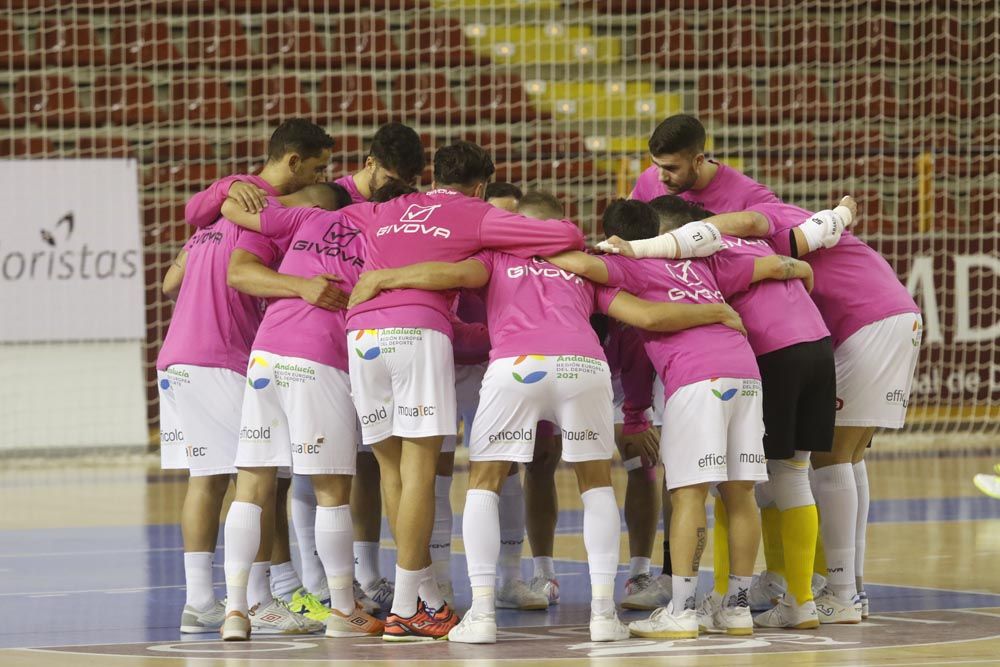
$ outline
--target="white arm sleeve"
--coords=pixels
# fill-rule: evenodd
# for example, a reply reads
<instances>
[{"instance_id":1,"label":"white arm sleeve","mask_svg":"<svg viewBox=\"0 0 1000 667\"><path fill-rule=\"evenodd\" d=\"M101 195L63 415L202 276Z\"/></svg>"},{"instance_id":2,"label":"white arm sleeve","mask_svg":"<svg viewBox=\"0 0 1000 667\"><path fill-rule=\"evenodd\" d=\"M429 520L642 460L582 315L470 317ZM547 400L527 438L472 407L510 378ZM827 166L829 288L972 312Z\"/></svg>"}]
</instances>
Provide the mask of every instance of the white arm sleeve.
<instances>
[{"instance_id":1,"label":"white arm sleeve","mask_svg":"<svg viewBox=\"0 0 1000 667\"><path fill-rule=\"evenodd\" d=\"M807 242L809 253L821 247L830 248L837 244L845 228L845 221L851 221L850 211L844 207L837 207L837 210L824 210L816 212L808 219L799 225Z\"/></svg>"},{"instance_id":2,"label":"white arm sleeve","mask_svg":"<svg viewBox=\"0 0 1000 667\"><path fill-rule=\"evenodd\" d=\"M712 255L722 249L722 242L721 233L713 224L701 221L695 221L687 224L672 232L676 238L679 251L678 258L705 257Z\"/></svg>"}]
</instances>

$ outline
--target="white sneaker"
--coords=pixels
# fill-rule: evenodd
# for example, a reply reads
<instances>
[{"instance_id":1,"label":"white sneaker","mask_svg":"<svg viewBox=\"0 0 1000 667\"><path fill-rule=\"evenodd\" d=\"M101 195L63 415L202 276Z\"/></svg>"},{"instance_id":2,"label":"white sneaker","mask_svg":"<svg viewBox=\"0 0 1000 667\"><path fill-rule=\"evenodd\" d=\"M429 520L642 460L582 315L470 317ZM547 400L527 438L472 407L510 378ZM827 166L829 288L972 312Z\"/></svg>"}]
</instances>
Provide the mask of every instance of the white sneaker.
<instances>
[{"instance_id":1,"label":"white sneaker","mask_svg":"<svg viewBox=\"0 0 1000 667\"><path fill-rule=\"evenodd\" d=\"M362 587L358 585L355 590L362 589L362 593L366 598L375 603L379 610L390 610L392 605L394 596L394 584L383 577L368 586ZM371 613L366 609L366 613Z\"/></svg>"},{"instance_id":2,"label":"white sneaker","mask_svg":"<svg viewBox=\"0 0 1000 667\"><path fill-rule=\"evenodd\" d=\"M819 596L826 587L827 583L827 578L817 573L813 573L811 583L811 588L814 599Z\"/></svg>"},{"instance_id":3,"label":"white sneaker","mask_svg":"<svg viewBox=\"0 0 1000 667\"><path fill-rule=\"evenodd\" d=\"M630 635L629 629L625 624L621 622L613 608L608 614L601 614L591 613L589 629L592 642L600 642L621 641L629 639Z\"/></svg>"},{"instance_id":4,"label":"white sneaker","mask_svg":"<svg viewBox=\"0 0 1000 667\"><path fill-rule=\"evenodd\" d=\"M452 582L450 580L443 582L437 582L438 588L447 605L452 608L454 608L454 591Z\"/></svg>"},{"instance_id":5,"label":"white sneaker","mask_svg":"<svg viewBox=\"0 0 1000 667\"><path fill-rule=\"evenodd\" d=\"M781 598L776 606L771 609L760 614L754 618L754 626L765 628L814 629L819 627L820 623L815 602L809 601L799 605L791 604L794 599L791 595L786 595Z\"/></svg>"},{"instance_id":6,"label":"white sneaker","mask_svg":"<svg viewBox=\"0 0 1000 667\"><path fill-rule=\"evenodd\" d=\"M355 600L366 614L372 615L381 612L383 607L369 596L359 582L355 578L353 585L353 591ZM390 606L384 608L391 608L391 601Z\"/></svg>"},{"instance_id":7,"label":"white sneaker","mask_svg":"<svg viewBox=\"0 0 1000 667\"><path fill-rule=\"evenodd\" d=\"M742 606L728 605L724 602L714 616L714 623L716 627L721 628L727 635L734 636L747 636L753 634L753 618L749 606Z\"/></svg>"},{"instance_id":8,"label":"white sneaker","mask_svg":"<svg viewBox=\"0 0 1000 667\"><path fill-rule=\"evenodd\" d=\"M447 636L448 641L461 643L478 644L497 643L497 627L495 617L495 613L491 612L484 613L480 612L474 612L470 610L455 627L450 630Z\"/></svg>"},{"instance_id":9,"label":"white sneaker","mask_svg":"<svg viewBox=\"0 0 1000 667\"><path fill-rule=\"evenodd\" d=\"M648 619L631 622L628 626L631 636L648 638L693 639L698 638L698 620L696 611L692 609L686 609L679 613L675 613L673 609L673 601L666 606L655 610Z\"/></svg>"},{"instance_id":10,"label":"white sneaker","mask_svg":"<svg viewBox=\"0 0 1000 667\"><path fill-rule=\"evenodd\" d=\"M701 632L712 634L725 633L725 627L716 625L716 618L718 613L722 606L722 598L714 589L711 593L703 598L698 606L696 611L699 630Z\"/></svg>"},{"instance_id":11,"label":"white sneaker","mask_svg":"<svg viewBox=\"0 0 1000 667\"><path fill-rule=\"evenodd\" d=\"M180 633L190 633L195 634L215 631L220 629L225 619L225 604L217 600L212 607L205 611L200 611L189 605L185 605L181 615Z\"/></svg>"},{"instance_id":12,"label":"white sneaker","mask_svg":"<svg viewBox=\"0 0 1000 667\"><path fill-rule=\"evenodd\" d=\"M626 609L641 610L651 610L665 606L671 601L672 583L671 577L664 575L660 575L654 578L648 574L643 574L633 578L629 579L625 586L626 596L622 602L621 606Z\"/></svg>"},{"instance_id":13,"label":"white sneaker","mask_svg":"<svg viewBox=\"0 0 1000 667\"><path fill-rule=\"evenodd\" d=\"M258 604L248 612L252 632L256 634L311 634L325 629L324 624L291 611L287 603L276 597L266 604Z\"/></svg>"},{"instance_id":14,"label":"white sneaker","mask_svg":"<svg viewBox=\"0 0 1000 667\"><path fill-rule=\"evenodd\" d=\"M528 584L529 589L534 593L542 595L546 597L550 606L559 604L560 597L559 592L559 584L557 579L550 579L540 576L534 576Z\"/></svg>"},{"instance_id":15,"label":"white sneaker","mask_svg":"<svg viewBox=\"0 0 1000 667\"><path fill-rule=\"evenodd\" d=\"M815 602L819 619L821 624L853 624L860 623L862 619L862 604L856 595L852 601L845 601L838 598L828 586L816 597Z\"/></svg>"},{"instance_id":16,"label":"white sneaker","mask_svg":"<svg viewBox=\"0 0 1000 667\"><path fill-rule=\"evenodd\" d=\"M749 594L750 610L757 611L770 609L787 590L787 585L783 577L770 571L765 570L759 575L754 577L751 585Z\"/></svg>"},{"instance_id":17,"label":"white sneaker","mask_svg":"<svg viewBox=\"0 0 1000 667\"><path fill-rule=\"evenodd\" d=\"M524 581L519 579L507 581L496 593L496 608L527 610L538 610L547 609L549 605L549 597L532 591Z\"/></svg>"},{"instance_id":18,"label":"white sneaker","mask_svg":"<svg viewBox=\"0 0 1000 667\"><path fill-rule=\"evenodd\" d=\"M221 637L223 641L246 641L250 638L251 630L251 624L247 617L241 612L235 610L226 615L220 630Z\"/></svg>"},{"instance_id":19,"label":"white sneaker","mask_svg":"<svg viewBox=\"0 0 1000 667\"><path fill-rule=\"evenodd\" d=\"M858 595L861 605L861 618L866 621L869 618L870 610L869 598L867 592L861 591Z\"/></svg>"},{"instance_id":20,"label":"white sneaker","mask_svg":"<svg viewBox=\"0 0 1000 667\"><path fill-rule=\"evenodd\" d=\"M1000 472L998 475L984 474L976 474L973 479L974 484L980 491L986 495L996 499L1000 499Z\"/></svg>"}]
</instances>

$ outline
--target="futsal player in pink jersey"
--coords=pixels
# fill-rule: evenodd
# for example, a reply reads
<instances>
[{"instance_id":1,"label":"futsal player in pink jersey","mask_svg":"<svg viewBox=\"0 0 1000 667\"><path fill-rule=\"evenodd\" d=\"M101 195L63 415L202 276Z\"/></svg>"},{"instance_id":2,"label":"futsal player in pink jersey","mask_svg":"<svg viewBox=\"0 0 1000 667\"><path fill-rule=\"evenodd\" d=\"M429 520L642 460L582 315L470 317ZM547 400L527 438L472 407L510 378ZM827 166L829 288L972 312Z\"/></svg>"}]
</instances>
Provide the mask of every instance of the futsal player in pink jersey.
<instances>
[{"instance_id":1,"label":"futsal player in pink jersey","mask_svg":"<svg viewBox=\"0 0 1000 667\"><path fill-rule=\"evenodd\" d=\"M185 540L185 575L189 593L181 621L182 632L216 631L222 622L221 604L217 603L212 589L212 563L222 502L234 464L239 428L239 406L250 347L261 317L259 301L226 286L226 267L243 231L218 217L191 237L166 278L178 295L172 320L157 361L158 385L161 396L161 431L185 443L181 461L164 461L166 467L188 467L191 477L182 515L182 530ZM332 140L320 127L295 119L282 124L271 136L268 161L256 181L273 195L296 191L317 180L329 158ZM263 609L275 606L267 587L266 564L256 567L256 603ZM302 628L287 610L279 609L269 616L276 623L257 623L301 632ZM162 448L166 457L179 450L175 444Z\"/></svg>"}]
</instances>

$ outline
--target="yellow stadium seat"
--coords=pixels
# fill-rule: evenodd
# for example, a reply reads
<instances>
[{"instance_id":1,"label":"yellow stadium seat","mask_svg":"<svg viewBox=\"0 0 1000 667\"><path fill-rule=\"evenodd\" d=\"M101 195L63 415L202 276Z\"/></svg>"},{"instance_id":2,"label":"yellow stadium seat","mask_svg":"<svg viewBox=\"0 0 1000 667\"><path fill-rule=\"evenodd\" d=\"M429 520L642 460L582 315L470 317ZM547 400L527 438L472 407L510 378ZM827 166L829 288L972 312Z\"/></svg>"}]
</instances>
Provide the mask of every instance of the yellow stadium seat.
<instances>
[{"instance_id":1,"label":"yellow stadium seat","mask_svg":"<svg viewBox=\"0 0 1000 667\"><path fill-rule=\"evenodd\" d=\"M650 84L639 84L619 82L591 83L528 81L525 86L526 90L539 107L552 113L555 118L564 120L587 119L618 119L659 118L679 112L683 109L683 95L676 93L655 93Z\"/></svg>"},{"instance_id":2,"label":"yellow stadium seat","mask_svg":"<svg viewBox=\"0 0 1000 667\"><path fill-rule=\"evenodd\" d=\"M617 62L621 57L621 40L615 37L598 37L593 35L589 26L567 26L556 22L543 25L491 26L475 23L466 26L466 35L477 51L499 63L512 64L597 62L602 63Z\"/></svg>"}]
</instances>

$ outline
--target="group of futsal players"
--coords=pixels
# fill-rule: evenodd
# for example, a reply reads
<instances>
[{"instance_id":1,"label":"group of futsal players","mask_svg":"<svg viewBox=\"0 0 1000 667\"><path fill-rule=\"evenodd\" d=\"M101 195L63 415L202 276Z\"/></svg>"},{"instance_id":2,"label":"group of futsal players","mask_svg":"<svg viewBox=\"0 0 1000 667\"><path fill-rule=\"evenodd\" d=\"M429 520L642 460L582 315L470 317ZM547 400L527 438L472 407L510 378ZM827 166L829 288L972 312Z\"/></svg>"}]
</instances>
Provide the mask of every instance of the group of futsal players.
<instances>
[{"instance_id":1,"label":"group of futsal players","mask_svg":"<svg viewBox=\"0 0 1000 667\"><path fill-rule=\"evenodd\" d=\"M822 623L858 623L868 614L862 579L869 492L864 457L875 427L901 428L921 337L920 311L885 260L851 233L857 206L848 196L832 209L813 213L782 202L768 188L704 155L705 130L696 118L681 114L662 121L648 141L653 164L639 179L630 199L611 202L602 219L607 240L585 253L584 237L553 195L492 182L493 159L478 145L461 141L435 151L431 191L412 188L425 166L424 149L414 130L394 122L377 130L363 169L327 184L325 172L334 140L305 119L288 120L273 133L261 173L223 178L188 202L185 219L196 228L163 281L177 304L158 360L163 466L191 470L182 516L187 590L181 632L221 631L224 640L246 640L253 634L326 632L327 637L381 636L390 641L496 642L495 608L544 609L560 600L552 553L557 509L553 475L560 457L574 468L583 504L583 537L591 579L590 639L695 638L701 631L751 635L753 628L816 628ZM471 461L461 529L473 595L462 621L453 610L450 486L459 418ZM621 606L652 611L648 619L622 624L614 606L621 522L610 474L616 442L629 477L624 509L632 560ZM223 498L234 473L237 488L224 525L226 601L215 600L212 564ZM705 503L715 493L714 591L696 596L698 568L707 539ZM393 584L378 569L382 506L398 551ZM661 495L656 470L663 465L664 569L658 577L649 571ZM534 556L534 578L521 580L520 561L525 532ZM292 566L286 508L288 491L301 564ZM752 577L762 533L768 570Z\"/></svg>"}]
</instances>

